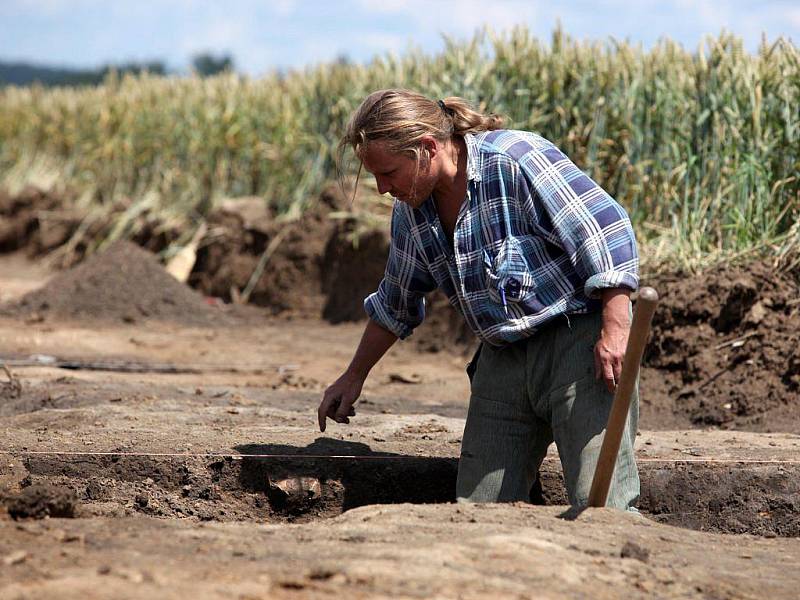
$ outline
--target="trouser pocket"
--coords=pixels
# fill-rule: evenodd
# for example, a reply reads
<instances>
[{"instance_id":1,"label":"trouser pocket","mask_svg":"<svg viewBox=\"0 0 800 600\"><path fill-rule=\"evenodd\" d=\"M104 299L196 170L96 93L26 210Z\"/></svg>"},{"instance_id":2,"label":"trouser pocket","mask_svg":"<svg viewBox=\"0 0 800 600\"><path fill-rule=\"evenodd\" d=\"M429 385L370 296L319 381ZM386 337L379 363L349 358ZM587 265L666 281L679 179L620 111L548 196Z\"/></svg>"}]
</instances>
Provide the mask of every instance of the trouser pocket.
<instances>
[{"instance_id":1,"label":"trouser pocket","mask_svg":"<svg viewBox=\"0 0 800 600\"><path fill-rule=\"evenodd\" d=\"M469 363L466 366L466 372L471 384L473 379L477 366L480 355L483 345L483 343L480 343L473 356Z\"/></svg>"}]
</instances>

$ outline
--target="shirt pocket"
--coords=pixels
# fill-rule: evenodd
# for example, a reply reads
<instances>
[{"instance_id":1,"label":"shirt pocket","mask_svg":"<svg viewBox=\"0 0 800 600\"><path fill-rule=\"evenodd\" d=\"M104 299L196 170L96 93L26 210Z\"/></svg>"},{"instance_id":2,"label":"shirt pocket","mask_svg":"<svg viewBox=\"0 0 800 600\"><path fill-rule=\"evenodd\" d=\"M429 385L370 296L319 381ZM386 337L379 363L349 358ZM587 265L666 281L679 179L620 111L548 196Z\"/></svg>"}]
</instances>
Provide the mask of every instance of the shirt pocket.
<instances>
[{"instance_id":1,"label":"shirt pocket","mask_svg":"<svg viewBox=\"0 0 800 600\"><path fill-rule=\"evenodd\" d=\"M544 310L545 306L537 296L537 284L529 261L526 257L523 243L519 237L513 236L507 236L503 241L496 255L492 256L484 249L484 267L487 293L491 301L500 305L509 315L509 310L519 306L525 314L535 313Z\"/></svg>"}]
</instances>

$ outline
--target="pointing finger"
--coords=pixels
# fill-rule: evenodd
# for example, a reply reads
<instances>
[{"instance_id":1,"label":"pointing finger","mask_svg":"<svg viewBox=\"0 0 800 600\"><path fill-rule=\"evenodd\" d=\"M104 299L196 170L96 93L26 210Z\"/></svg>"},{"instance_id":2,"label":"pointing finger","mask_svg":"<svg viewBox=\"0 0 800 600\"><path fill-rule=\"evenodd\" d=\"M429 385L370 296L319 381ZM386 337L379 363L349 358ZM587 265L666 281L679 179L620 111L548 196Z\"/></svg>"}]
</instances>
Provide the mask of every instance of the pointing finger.
<instances>
[{"instance_id":1,"label":"pointing finger","mask_svg":"<svg viewBox=\"0 0 800 600\"><path fill-rule=\"evenodd\" d=\"M324 432L326 428L326 417L327 409L326 402L327 401L323 400L320 405L318 409L318 423L320 432Z\"/></svg>"},{"instance_id":2,"label":"pointing finger","mask_svg":"<svg viewBox=\"0 0 800 600\"><path fill-rule=\"evenodd\" d=\"M339 399L336 397L327 397L329 398L324 398L319 407L318 412L318 419L320 431L324 432L326 428L326 418L333 418L334 412Z\"/></svg>"}]
</instances>

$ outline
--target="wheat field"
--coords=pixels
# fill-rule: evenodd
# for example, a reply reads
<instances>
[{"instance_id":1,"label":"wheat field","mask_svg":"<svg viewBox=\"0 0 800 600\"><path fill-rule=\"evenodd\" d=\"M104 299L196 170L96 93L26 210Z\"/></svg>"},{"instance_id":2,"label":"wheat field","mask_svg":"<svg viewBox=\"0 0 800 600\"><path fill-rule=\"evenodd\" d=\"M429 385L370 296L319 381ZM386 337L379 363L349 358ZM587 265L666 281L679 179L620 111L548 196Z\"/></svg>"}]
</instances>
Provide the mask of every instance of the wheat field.
<instances>
[{"instance_id":1,"label":"wheat field","mask_svg":"<svg viewBox=\"0 0 800 600\"><path fill-rule=\"evenodd\" d=\"M507 115L511 127L534 131L553 141L629 210L641 240L654 258L691 267L716 258L763 252L794 261L800 239L800 52L789 40L763 41L757 53L746 52L740 39L727 34L707 39L691 51L667 39L648 50L625 42L579 43L558 29L548 41L537 40L524 28L499 34L479 32L468 41L447 40L444 52L430 55L417 51L381 56L364 65L339 62L253 79L230 73L210 78L110 75L102 86L73 88L7 87L0 90L0 185L13 193L28 184L70 191L86 212L112 211L122 198L128 208L115 216L114 236L129 235L133 215L148 209L191 230L221 197L256 195L285 215L298 215L312 202L324 184L337 176L336 143L350 113L371 90L388 87L409 87L433 97L461 95L484 109Z\"/></svg>"}]
</instances>

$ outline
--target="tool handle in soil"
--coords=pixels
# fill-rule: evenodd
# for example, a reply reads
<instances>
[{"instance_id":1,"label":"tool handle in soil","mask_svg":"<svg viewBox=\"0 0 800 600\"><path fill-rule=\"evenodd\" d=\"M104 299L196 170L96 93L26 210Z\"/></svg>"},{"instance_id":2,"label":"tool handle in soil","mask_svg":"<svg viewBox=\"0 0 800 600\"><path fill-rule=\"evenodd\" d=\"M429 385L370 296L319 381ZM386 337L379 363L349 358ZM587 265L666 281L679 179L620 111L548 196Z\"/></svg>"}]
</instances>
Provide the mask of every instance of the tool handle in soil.
<instances>
[{"instance_id":1,"label":"tool handle in soil","mask_svg":"<svg viewBox=\"0 0 800 600\"><path fill-rule=\"evenodd\" d=\"M602 507L606 505L609 488L613 475L617 457L630 406L631 398L636 382L638 372L653 315L658 301L658 294L653 288L645 287L639 291L625 354L623 360L622 371L616 389L588 500L588 505L594 507Z\"/></svg>"}]
</instances>

